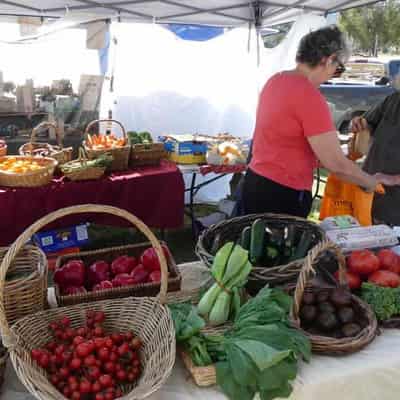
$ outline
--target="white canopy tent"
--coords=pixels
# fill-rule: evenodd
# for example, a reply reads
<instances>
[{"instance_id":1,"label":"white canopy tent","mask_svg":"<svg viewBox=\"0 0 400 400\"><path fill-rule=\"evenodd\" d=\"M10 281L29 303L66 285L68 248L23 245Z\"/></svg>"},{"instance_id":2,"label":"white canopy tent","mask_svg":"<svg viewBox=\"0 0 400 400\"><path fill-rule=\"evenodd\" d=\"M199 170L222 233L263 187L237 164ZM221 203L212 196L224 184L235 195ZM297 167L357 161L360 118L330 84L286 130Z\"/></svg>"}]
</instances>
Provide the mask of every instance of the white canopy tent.
<instances>
[{"instance_id":1,"label":"white canopy tent","mask_svg":"<svg viewBox=\"0 0 400 400\"><path fill-rule=\"evenodd\" d=\"M32 16L44 18L55 18L64 17L66 13L71 12L84 13L94 19L105 18L119 18L125 21L140 22L171 23L198 24L234 27L248 23L254 23L258 25L268 25L285 20L292 20L305 11L311 12L321 15L378 2L377 0L274 0L256 1L234 0L108 0L101 1L84 0L0 0L0 16Z\"/></svg>"}]
</instances>

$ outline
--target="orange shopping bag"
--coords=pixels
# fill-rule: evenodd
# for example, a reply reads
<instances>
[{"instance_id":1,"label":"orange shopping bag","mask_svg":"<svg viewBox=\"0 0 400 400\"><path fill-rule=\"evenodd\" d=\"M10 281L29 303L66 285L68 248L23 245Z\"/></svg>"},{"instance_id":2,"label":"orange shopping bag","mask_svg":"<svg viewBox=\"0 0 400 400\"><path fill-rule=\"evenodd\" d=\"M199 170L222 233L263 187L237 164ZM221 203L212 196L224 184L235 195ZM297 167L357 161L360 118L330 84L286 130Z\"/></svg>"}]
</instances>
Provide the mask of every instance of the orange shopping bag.
<instances>
[{"instance_id":1,"label":"orange shopping bag","mask_svg":"<svg viewBox=\"0 0 400 400\"><path fill-rule=\"evenodd\" d=\"M367 193L358 186L350 183L344 182L332 173L328 178L321 204L320 211L320 220L330 216L349 215L353 216L359 221L361 225L367 226L372 225L372 217L371 212L374 193ZM383 194L384 190L382 186L378 185L376 192Z\"/></svg>"}]
</instances>

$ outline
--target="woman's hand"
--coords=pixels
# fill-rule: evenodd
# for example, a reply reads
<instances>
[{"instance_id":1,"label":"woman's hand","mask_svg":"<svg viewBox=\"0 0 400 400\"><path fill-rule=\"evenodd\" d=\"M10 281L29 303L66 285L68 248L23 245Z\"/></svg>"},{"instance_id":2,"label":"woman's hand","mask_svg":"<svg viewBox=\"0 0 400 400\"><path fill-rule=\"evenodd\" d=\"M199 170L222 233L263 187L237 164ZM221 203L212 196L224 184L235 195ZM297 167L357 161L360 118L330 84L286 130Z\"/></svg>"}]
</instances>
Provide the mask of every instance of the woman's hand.
<instances>
[{"instance_id":1,"label":"woman's hand","mask_svg":"<svg viewBox=\"0 0 400 400\"><path fill-rule=\"evenodd\" d=\"M380 173L376 173L374 176L378 182L386 186L396 186L400 185L400 175L391 175Z\"/></svg>"},{"instance_id":2,"label":"woman's hand","mask_svg":"<svg viewBox=\"0 0 400 400\"><path fill-rule=\"evenodd\" d=\"M368 130L368 125L367 121L364 117L358 116L356 117L354 117L351 122L351 128L353 133L359 133L365 130Z\"/></svg>"}]
</instances>

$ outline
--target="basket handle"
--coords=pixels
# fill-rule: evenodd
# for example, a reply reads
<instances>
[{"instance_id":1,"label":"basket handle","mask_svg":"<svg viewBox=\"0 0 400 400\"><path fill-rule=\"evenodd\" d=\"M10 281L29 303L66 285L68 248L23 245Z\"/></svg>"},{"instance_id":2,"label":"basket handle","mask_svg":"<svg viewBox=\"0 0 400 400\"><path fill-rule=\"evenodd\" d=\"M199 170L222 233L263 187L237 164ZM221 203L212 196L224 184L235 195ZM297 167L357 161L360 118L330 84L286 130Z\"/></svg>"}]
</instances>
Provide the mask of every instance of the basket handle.
<instances>
[{"instance_id":1,"label":"basket handle","mask_svg":"<svg viewBox=\"0 0 400 400\"><path fill-rule=\"evenodd\" d=\"M60 131L55 123L48 121L44 121L42 122L32 129L30 141L31 143L35 143L36 139L37 132L46 127L53 127L55 130L56 136L56 140L59 147L62 148L63 146L60 134Z\"/></svg>"},{"instance_id":2,"label":"basket handle","mask_svg":"<svg viewBox=\"0 0 400 400\"><path fill-rule=\"evenodd\" d=\"M31 236L50 223L58 219L72 214L91 213L105 213L120 217L128 221L147 237L156 251L161 267L161 283L160 287L159 300L162 305L166 302L166 298L168 283L168 269L165 257L159 241L149 228L138 218L132 214L120 208L105 205L87 204L60 209L45 216L35 222L22 233L9 248L2 261L0 268L0 326L4 345L8 348L15 346L16 340L8 324L5 313L4 302L5 279L7 271L15 257L23 246L31 237Z\"/></svg>"},{"instance_id":3,"label":"basket handle","mask_svg":"<svg viewBox=\"0 0 400 400\"><path fill-rule=\"evenodd\" d=\"M300 324L299 314L302 302L303 295L308 283L316 274L314 267L315 262L322 253L327 250L333 251L336 255L339 267L339 284L343 286L347 285L346 272L346 263L344 255L341 252L338 246L332 242L325 240L318 244L309 251L305 259L296 285L291 313L292 318L299 326Z\"/></svg>"},{"instance_id":4,"label":"basket handle","mask_svg":"<svg viewBox=\"0 0 400 400\"><path fill-rule=\"evenodd\" d=\"M98 123L105 122L111 122L115 123L120 126L123 136L123 137L126 141L127 137L127 134L125 129L121 122L118 121L113 119L97 119L99 120L95 120L89 123L86 128L84 133L85 139L89 133L91 127Z\"/></svg>"},{"instance_id":5,"label":"basket handle","mask_svg":"<svg viewBox=\"0 0 400 400\"><path fill-rule=\"evenodd\" d=\"M82 166L83 165L85 168L87 165L87 158L85 150L81 147L79 147L79 155L78 159Z\"/></svg>"}]
</instances>

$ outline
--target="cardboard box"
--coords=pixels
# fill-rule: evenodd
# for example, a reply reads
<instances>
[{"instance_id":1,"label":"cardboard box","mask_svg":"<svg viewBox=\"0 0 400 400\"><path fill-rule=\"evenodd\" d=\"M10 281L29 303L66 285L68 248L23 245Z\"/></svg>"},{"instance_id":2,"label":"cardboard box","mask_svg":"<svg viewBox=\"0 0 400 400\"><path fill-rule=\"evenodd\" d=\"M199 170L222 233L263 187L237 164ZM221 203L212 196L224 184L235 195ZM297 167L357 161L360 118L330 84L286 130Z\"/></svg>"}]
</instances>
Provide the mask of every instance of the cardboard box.
<instances>
[{"instance_id":1,"label":"cardboard box","mask_svg":"<svg viewBox=\"0 0 400 400\"><path fill-rule=\"evenodd\" d=\"M333 242L337 244L344 252L349 252L355 250L380 248L383 247L390 247L398 245L399 241L396 235L390 227L385 225L375 225L373 226L330 230L326 232L327 237Z\"/></svg>"},{"instance_id":2,"label":"cardboard box","mask_svg":"<svg viewBox=\"0 0 400 400\"><path fill-rule=\"evenodd\" d=\"M40 232L34 235L32 239L46 254L56 252L68 248L81 247L89 242L88 229L88 224L81 224L75 226L56 230L52 230L48 231Z\"/></svg>"},{"instance_id":3,"label":"cardboard box","mask_svg":"<svg viewBox=\"0 0 400 400\"><path fill-rule=\"evenodd\" d=\"M208 147L208 141L210 138L200 135L184 134L186 135L176 135L160 136L159 140L164 143L165 150L168 152L169 159L175 162L185 164L197 164L206 163L206 155Z\"/></svg>"}]
</instances>

